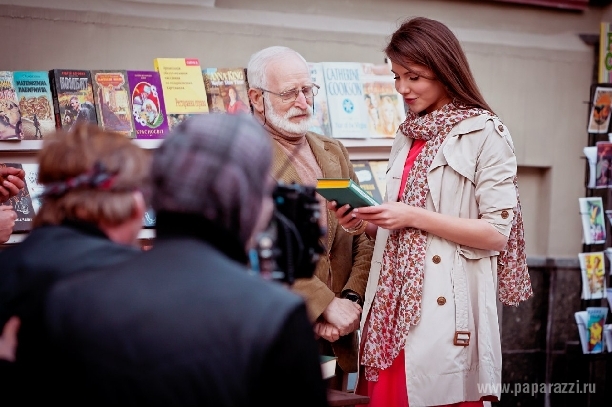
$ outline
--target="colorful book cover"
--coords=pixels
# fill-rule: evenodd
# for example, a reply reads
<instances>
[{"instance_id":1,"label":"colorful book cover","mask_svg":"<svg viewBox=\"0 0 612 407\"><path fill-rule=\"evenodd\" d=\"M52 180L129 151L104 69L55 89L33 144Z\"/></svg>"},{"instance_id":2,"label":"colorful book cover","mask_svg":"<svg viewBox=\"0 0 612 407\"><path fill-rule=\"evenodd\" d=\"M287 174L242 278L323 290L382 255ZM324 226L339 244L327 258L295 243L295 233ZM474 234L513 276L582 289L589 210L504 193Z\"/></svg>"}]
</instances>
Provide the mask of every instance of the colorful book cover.
<instances>
[{"instance_id":1,"label":"colorful book cover","mask_svg":"<svg viewBox=\"0 0 612 407\"><path fill-rule=\"evenodd\" d=\"M12 206L14 211L18 214L13 229L13 233L21 233L31 231L31 226L35 213L29 190L29 186L26 178L25 187L15 196L14 196L7 201ZM0 164L0 166L8 166L23 169L23 168L21 163L3 163L5 164Z\"/></svg>"},{"instance_id":2,"label":"colorful book cover","mask_svg":"<svg viewBox=\"0 0 612 407\"><path fill-rule=\"evenodd\" d=\"M248 96L248 85L245 68L203 68L202 72L207 98L208 107L210 113L227 113L231 114L244 113L251 113L251 108Z\"/></svg>"},{"instance_id":3,"label":"colorful book cover","mask_svg":"<svg viewBox=\"0 0 612 407\"><path fill-rule=\"evenodd\" d=\"M35 214L37 213L42 203L42 198L41 196L44 189L42 185L38 183L38 171L39 165L36 163L23 163L22 166L25 172L25 180L27 185L30 198L32 202L33 209Z\"/></svg>"},{"instance_id":4,"label":"colorful book cover","mask_svg":"<svg viewBox=\"0 0 612 407\"><path fill-rule=\"evenodd\" d=\"M367 112L369 136L375 138L394 138L400 124L405 120L406 114L404 108L404 102L402 96L396 91L395 86L394 74L391 71L389 65L385 64L377 65L369 63L364 63L362 80L364 92L364 98Z\"/></svg>"},{"instance_id":5,"label":"colorful book cover","mask_svg":"<svg viewBox=\"0 0 612 407\"><path fill-rule=\"evenodd\" d=\"M596 86L590 101L591 106L588 124L588 133L603 134L608 133L610 125L611 110L612 102L612 87Z\"/></svg>"},{"instance_id":6,"label":"colorful book cover","mask_svg":"<svg viewBox=\"0 0 612 407\"><path fill-rule=\"evenodd\" d=\"M365 138L369 137L367 111L364 98L362 79L362 64L354 62L322 62L324 77L325 88L327 97L333 137L336 138Z\"/></svg>"},{"instance_id":7,"label":"colorful book cover","mask_svg":"<svg viewBox=\"0 0 612 407\"><path fill-rule=\"evenodd\" d=\"M591 353L602 353L604 349L603 334L606 317L609 310L605 307L587 307L587 316L588 316L586 328L587 334L587 350Z\"/></svg>"},{"instance_id":8,"label":"colorful book cover","mask_svg":"<svg viewBox=\"0 0 612 407\"><path fill-rule=\"evenodd\" d=\"M44 71L17 71L13 72L19 107L22 117L23 139L41 139L55 131L55 116L53 106L53 100L51 92L48 72Z\"/></svg>"},{"instance_id":9,"label":"colorful book cover","mask_svg":"<svg viewBox=\"0 0 612 407\"><path fill-rule=\"evenodd\" d=\"M582 293L581 298L586 300L595 299L601 299L605 297L606 289L605 275L604 252L591 252L589 253L579 253L579 260L581 269L582 281Z\"/></svg>"},{"instance_id":10,"label":"colorful book cover","mask_svg":"<svg viewBox=\"0 0 612 407\"><path fill-rule=\"evenodd\" d=\"M598 75L598 82L605 83L612 83L612 24L608 22L600 22L600 40L599 44L600 50L599 54Z\"/></svg>"},{"instance_id":11,"label":"colorful book cover","mask_svg":"<svg viewBox=\"0 0 612 407\"><path fill-rule=\"evenodd\" d=\"M56 118L56 127L64 129L71 129L76 123L85 122L91 123L97 125L97 115L94 103L93 91L90 71L86 70L60 69L54 69L49 72L49 77Z\"/></svg>"},{"instance_id":12,"label":"colorful book cover","mask_svg":"<svg viewBox=\"0 0 612 407\"><path fill-rule=\"evenodd\" d=\"M372 173L377 184L379 190L383 199L386 199L386 177L388 165L388 160L370 160L369 163Z\"/></svg>"},{"instance_id":13,"label":"colorful book cover","mask_svg":"<svg viewBox=\"0 0 612 407\"><path fill-rule=\"evenodd\" d=\"M168 120L166 113L163 91L158 71L136 71L128 70L127 73L135 132L137 139L160 139L164 137L169 128Z\"/></svg>"},{"instance_id":14,"label":"colorful book cover","mask_svg":"<svg viewBox=\"0 0 612 407\"><path fill-rule=\"evenodd\" d=\"M194 58L155 58L154 63L155 70L159 72L164 95L166 111L170 129L171 129L190 116L196 114L204 114L209 112L205 87L200 64L198 59Z\"/></svg>"},{"instance_id":15,"label":"colorful book cover","mask_svg":"<svg viewBox=\"0 0 612 407\"><path fill-rule=\"evenodd\" d=\"M330 137L333 137L328 105L327 95L325 85L323 70L321 63L308 63L313 83L319 86L318 94L314 97L314 113L313 122L309 130L312 132Z\"/></svg>"},{"instance_id":16,"label":"colorful book cover","mask_svg":"<svg viewBox=\"0 0 612 407\"><path fill-rule=\"evenodd\" d=\"M606 228L604 216L603 202L601 197L581 197L579 200L579 207L583 229L583 233L584 243L589 245L594 244L604 244L606 240Z\"/></svg>"},{"instance_id":17,"label":"colorful book cover","mask_svg":"<svg viewBox=\"0 0 612 407\"><path fill-rule=\"evenodd\" d=\"M378 203L383 201L381 192L379 191L377 183L375 177L368 161L352 161L353 168L358 178L360 187L371 195Z\"/></svg>"},{"instance_id":18,"label":"colorful book cover","mask_svg":"<svg viewBox=\"0 0 612 407\"><path fill-rule=\"evenodd\" d=\"M22 119L22 114L19 108L18 100L14 83L12 71L0 71L0 140L20 140L23 138Z\"/></svg>"},{"instance_id":19,"label":"colorful book cover","mask_svg":"<svg viewBox=\"0 0 612 407\"><path fill-rule=\"evenodd\" d=\"M597 154L596 155L596 161L595 188L608 188L612 187L612 142L602 141L596 143Z\"/></svg>"},{"instance_id":20,"label":"colorful book cover","mask_svg":"<svg viewBox=\"0 0 612 407\"><path fill-rule=\"evenodd\" d=\"M129 138L135 138L135 133L132 118L132 111L130 101L130 93L128 83L127 74L125 70L93 70L90 72L92 80L97 117L99 126L108 131L117 132L122 134Z\"/></svg>"}]
</instances>

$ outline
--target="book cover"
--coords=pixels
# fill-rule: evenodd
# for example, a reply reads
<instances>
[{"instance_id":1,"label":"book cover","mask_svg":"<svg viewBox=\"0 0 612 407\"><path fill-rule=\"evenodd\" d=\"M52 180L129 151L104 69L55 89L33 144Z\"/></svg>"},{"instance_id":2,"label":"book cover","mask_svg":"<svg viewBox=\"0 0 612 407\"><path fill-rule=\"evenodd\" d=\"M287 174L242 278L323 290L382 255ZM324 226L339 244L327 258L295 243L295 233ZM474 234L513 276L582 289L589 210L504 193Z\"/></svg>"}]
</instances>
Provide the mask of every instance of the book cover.
<instances>
[{"instance_id":1,"label":"book cover","mask_svg":"<svg viewBox=\"0 0 612 407\"><path fill-rule=\"evenodd\" d=\"M143 227L146 228L154 228L156 223L156 215L155 211L151 208L149 207L146 211L143 217Z\"/></svg>"},{"instance_id":2,"label":"book cover","mask_svg":"<svg viewBox=\"0 0 612 407\"><path fill-rule=\"evenodd\" d=\"M600 22L600 31L598 71L598 81L604 83L612 83L612 24L608 22Z\"/></svg>"},{"instance_id":3,"label":"book cover","mask_svg":"<svg viewBox=\"0 0 612 407\"><path fill-rule=\"evenodd\" d=\"M23 139L41 139L55 131L55 114L54 112L48 72L44 71L17 71L13 72L19 107L22 117Z\"/></svg>"},{"instance_id":4,"label":"book cover","mask_svg":"<svg viewBox=\"0 0 612 407\"><path fill-rule=\"evenodd\" d=\"M323 379L327 379L331 377L335 376L336 367L337 363L337 357L330 356L324 355L320 355L320 362L322 374Z\"/></svg>"},{"instance_id":5,"label":"book cover","mask_svg":"<svg viewBox=\"0 0 612 407\"><path fill-rule=\"evenodd\" d=\"M22 114L19 107L12 71L0 71L0 140L20 140L23 138L22 119Z\"/></svg>"},{"instance_id":6,"label":"book cover","mask_svg":"<svg viewBox=\"0 0 612 407\"><path fill-rule=\"evenodd\" d=\"M6 204L10 204L15 212L17 213L17 218L13 229L13 233L22 233L30 231L33 218L34 218L35 214L31 198L30 197L29 186L26 178L25 187L16 195L9 199ZM2 163L0 166L8 166L20 169L24 169L23 168L21 163Z\"/></svg>"},{"instance_id":7,"label":"book cover","mask_svg":"<svg viewBox=\"0 0 612 407\"><path fill-rule=\"evenodd\" d=\"M165 104L167 117L170 130L191 115L196 114L203 114L209 112L205 87L200 64L198 59L194 58L155 58L154 63L155 70L159 72L164 95Z\"/></svg>"},{"instance_id":8,"label":"book cover","mask_svg":"<svg viewBox=\"0 0 612 407\"><path fill-rule=\"evenodd\" d=\"M368 161L352 161L353 168L359 181L359 186L368 193L378 202L382 202L382 194L378 188L378 184Z\"/></svg>"},{"instance_id":9,"label":"book cover","mask_svg":"<svg viewBox=\"0 0 612 407\"><path fill-rule=\"evenodd\" d=\"M54 106L54 110L56 117L56 127L67 130L73 127L75 123L86 122L97 125L97 115L95 107L91 77L89 70L58 69L54 69L49 72L49 77Z\"/></svg>"},{"instance_id":10,"label":"book cover","mask_svg":"<svg viewBox=\"0 0 612 407\"><path fill-rule=\"evenodd\" d=\"M583 147L583 152L587 160L588 164L588 175L587 188L595 188L596 181L597 159L597 147L595 146Z\"/></svg>"},{"instance_id":11,"label":"book cover","mask_svg":"<svg viewBox=\"0 0 612 407\"><path fill-rule=\"evenodd\" d=\"M374 206L380 204L372 196L351 179L329 178L318 179L316 189L317 192L328 201L336 201L339 207L348 204L353 208L357 208L367 206Z\"/></svg>"},{"instance_id":12,"label":"book cover","mask_svg":"<svg viewBox=\"0 0 612 407\"><path fill-rule=\"evenodd\" d=\"M324 77L325 89L327 97L333 138L365 138L369 137L367 112L364 97L362 79L362 64L355 62L322 62Z\"/></svg>"},{"instance_id":13,"label":"book cover","mask_svg":"<svg viewBox=\"0 0 612 407\"><path fill-rule=\"evenodd\" d=\"M312 124L309 129L309 131L322 135L333 137L329 112L328 103L322 64L320 63L308 63L313 83L319 86L318 94L314 98L313 107L314 111Z\"/></svg>"},{"instance_id":14,"label":"book cover","mask_svg":"<svg viewBox=\"0 0 612 407\"><path fill-rule=\"evenodd\" d=\"M244 113L251 113L251 108L248 96L248 86L245 68L203 68L202 72L207 98L209 112L214 113L227 113L231 114Z\"/></svg>"},{"instance_id":15,"label":"book cover","mask_svg":"<svg viewBox=\"0 0 612 407\"><path fill-rule=\"evenodd\" d=\"M128 70L127 73L135 132L137 139L162 139L170 128L167 120L163 91L158 71L138 71Z\"/></svg>"},{"instance_id":16,"label":"book cover","mask_svg":"<svg viewBox=\"0 0 612 407\"><path fill-rule=\"evenodd\" d=\"M596 143L597 154L596 159L596 171L595 188L607 188L612 187L612 142L605 141L601 141Z\"/></svg>"},{"instance_id":17,"label":"book cover","mask_svg":"<svg viewBox=\"0 0 612 407\"><path fill-rule=\"evenodd\" d=\"M364 63L362 80L364 92L364 98L367 111L369 136L375 138L393 138L398 130L400 124L405 120L406 114L404 108L404 102L402 96L396 91L394 76L388 64L377 65L370 63Z\"/></svg>"},{"instance_id":18,"label":"book cover","mask_svg":"<svg viewBox=\"0 0 612 407\"><path fill-rule=\"evenodd\" d=\"M22 167L25 172L25 179L33 209L35 214L37 213L42 203L42 199L41 195L44 189L42 185L38 183L38 171L39 165L36 163L22 163Z\"/></svg>"},{"instance_id":19,"label":"book cover","mask_svg":"<svg viewBox=\"0 0 612 407\"><path fill-rule=\"evenodd\" d=\"M587 317L588 317L586 326L587 336L587 349L589 353L602 353L604 349L603 334L608 309L605 307L587 307Z\"/></svg>"},{"instance_id":20,"label":"book cover","mask_svg":"<svg viewBox=\"0 0 612 407\"><path fill-rule=\"evenodd\" d=\"M581 270L582 284L582 293L581 298L586 300L595 299L600 299L604 298L606 291L605 277L604 252L591 252L589 253L579 253L579 261Z\"/></svg>"},{"instance_id":21,"label":"book cover","mask_svg":"<svg viewBox=\"0 0 612 407\"><path fill-rule=\"evenodd\" d=\"M99 126L108 131L117 132L122 134L129 138L135 138L134 126L132 119L132 113L127 75L126 70L90 70L92 80L97 117Z\"/></svg>"},{"instance_id":22,"label":"book cover","mask_svg":"<svg viewBox=\"0 0 612 407\"><path fill-rule=\"evenodd\" d=\"M386 177L388 165L388 160L370 160L369 163L372 173L376 182L381 195L385 201L386 197Z\"/></svg>"},{"instance_id":23,"label":"book cover","mask_svg":"<svg viewBox=\"0 0 612 407\"><path fill-rule=\"evenodd\" d=\"M608 133L610 125L610 115L612 103L612 87L608 86L596 86L591 96L591 100L590 102L591 106L588 124L588 133L603 134Z\"/></svg>"},{"instance_id":24,"label":"book cover","mask_svg":"<svg viewBox=\"0 0 612 407\"><path fill-rule=\"evenodd\" d=\"M606 231L604 215L603 202L601 197L581 197L579 200L579 208L583 229L583 235L584 243L589 245L594 244L603 244L606 240Z\"/></svg>"}]
</instances>

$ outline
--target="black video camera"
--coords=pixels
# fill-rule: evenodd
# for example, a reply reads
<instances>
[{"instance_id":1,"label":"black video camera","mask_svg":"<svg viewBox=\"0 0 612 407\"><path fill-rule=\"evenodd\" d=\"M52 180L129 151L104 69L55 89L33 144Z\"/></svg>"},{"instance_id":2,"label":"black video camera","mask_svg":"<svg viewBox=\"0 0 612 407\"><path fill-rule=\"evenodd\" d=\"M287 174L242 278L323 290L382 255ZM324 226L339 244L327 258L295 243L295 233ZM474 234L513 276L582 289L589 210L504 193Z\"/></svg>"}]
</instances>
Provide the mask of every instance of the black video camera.
<instances>
[{"instance_id":1,"label":"black video camera","mask_svg":"<svg viewBox=\"0 0 612 407\"><path fill-rule=\"evenodd\" d=\"M320 214L320 206L315 194L315 188L293 183L289 185L279 183L273 192L273 196L275 207L272 219L269 226L265 232L261 233L257 240L257 259L259 271L263 277L279 281L291 285L299 278L308 278L312 277L320 256L325 251L319 239L325 235L325 230L319 226Z\"/></svg>"}]
</instances>

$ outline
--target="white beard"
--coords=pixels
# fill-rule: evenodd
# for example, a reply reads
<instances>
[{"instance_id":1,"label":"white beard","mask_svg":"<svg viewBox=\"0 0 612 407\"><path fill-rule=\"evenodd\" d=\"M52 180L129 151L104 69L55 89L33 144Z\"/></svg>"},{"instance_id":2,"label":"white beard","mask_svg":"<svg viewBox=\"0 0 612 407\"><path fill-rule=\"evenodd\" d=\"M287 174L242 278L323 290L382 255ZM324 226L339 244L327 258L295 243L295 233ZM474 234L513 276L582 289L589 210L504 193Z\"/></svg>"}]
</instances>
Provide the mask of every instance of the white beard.
<instances>
[{"instance_id":1,"label":"white beard","mask_svg":"<svg viewBox=\"0 0 612 407\"><path fill-rule=\"evenodd\" d=\"M277 113L268 99L264 98L265 111L266 115L266 120L281 133L287 133L292 136L304 136L313 123L313 114L311 108L303 109L294 106L288 110L286 114L282 116ZM291 118L300 115L306 115L308 117L297 123L295 123L290 121Z\"/></svg>"}]
</instances>

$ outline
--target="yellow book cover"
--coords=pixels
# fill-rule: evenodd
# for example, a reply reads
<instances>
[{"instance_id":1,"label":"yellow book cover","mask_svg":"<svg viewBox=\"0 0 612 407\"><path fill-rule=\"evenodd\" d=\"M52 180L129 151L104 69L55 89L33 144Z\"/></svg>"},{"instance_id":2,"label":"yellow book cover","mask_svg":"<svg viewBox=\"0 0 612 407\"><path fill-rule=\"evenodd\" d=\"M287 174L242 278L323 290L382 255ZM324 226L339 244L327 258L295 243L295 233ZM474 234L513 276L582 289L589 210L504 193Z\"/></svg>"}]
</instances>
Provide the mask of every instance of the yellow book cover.
<instances>
[{"instance_id":1,"label":"yellow book cover","mask_svg":"<svg viewBox=\"0 0 612 407\"><path fill-rule=\"evenodd\" d=\"M200 64L198 59L194 58L156 58L154 61L154 69L159 72L163 90L166 110L168 115L187 115L209 113L206 93Z\"/></svg>"},{"instance_id":2,"label":"yellow book cover","mask_svg":"<svg viewBox=\"0 0 612 407\"><path fill-rule=\"evenodd\" d=\"M603 83L612 83L612 24L608 22L600 22L600 44L598 78L598 82Z\"/></svg>"}]
</instances>

